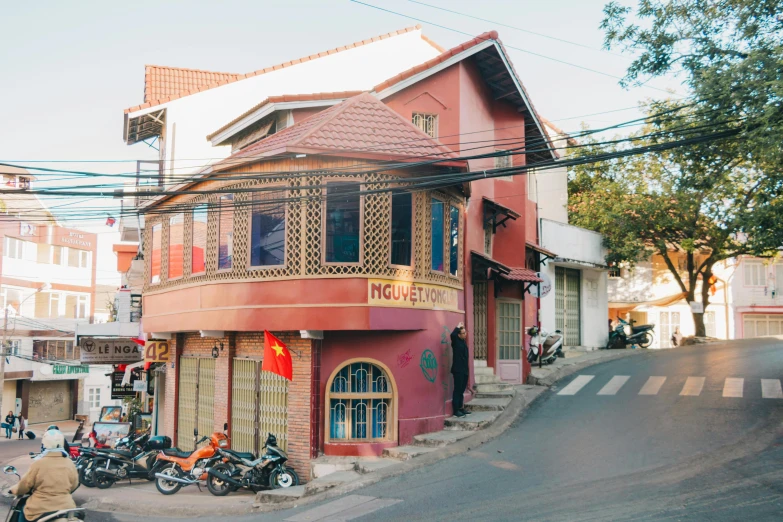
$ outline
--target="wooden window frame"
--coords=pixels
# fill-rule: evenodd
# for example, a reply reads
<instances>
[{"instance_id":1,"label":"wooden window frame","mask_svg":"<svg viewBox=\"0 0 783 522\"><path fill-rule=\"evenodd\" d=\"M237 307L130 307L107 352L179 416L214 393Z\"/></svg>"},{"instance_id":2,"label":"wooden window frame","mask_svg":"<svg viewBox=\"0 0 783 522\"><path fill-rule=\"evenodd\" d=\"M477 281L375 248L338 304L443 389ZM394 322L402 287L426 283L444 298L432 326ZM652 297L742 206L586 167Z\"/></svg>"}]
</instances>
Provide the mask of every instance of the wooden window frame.
<instances>
[{"instance_id":1,"label":"wooden window frame","mask_svg":"<svg viewBox=\"0 0 783 522\"><path fill-rule=\"evenodd\" d=\"M461 247L460 237L463 233L462 228L463 215L461 207L452 200L448 202L448 219L446 225L447 232L446 245L446 249L444 252L444 259L447 254L449 260L447 274L448 276L456 281L461 281L460 257ZM456 258L457 266L456 273L452 274L451 259L451 209L457 209L457 243L456 247L457 253Z\"/></svg>"},{"instance_id":2,"label":"wooden window frame","mask_svg":"<svg viewBox=\"0 0 783 522\"><path fill-rule=\"evenodd\" d=\"M398 433L398 389L393 375L388 366L377 360L369 358L352 358L342 362L335 367L326 383L324 409L324 443L357 444L397 442ZM350 438L340 439L332 439L330 431L331 398L348 400L375 399L388 398L388 394L366 393L362 394L342 393L335 394L331 392L333 381L340 371L355 363L363 363L376 366L385 372L391 391L391 415L387 415L387 437L381 438L354 439ZM346 423L350 422L346 418Z\"/></svg>"},{"instance_id":3,"label":"wooden window frame","mask_svg":"<svg viewBox=\"0 0 783 522\"><path fill-rule=\"evenodd\" d=\"M190 253L189 251L190 261L189 267L190 269L190 273L188 277L201 276L207 274L208 245L209 211L209 201L202 201L194 204L190 212L190 219L191 223L190 232ZM193 272L193 253L194 245L193 236L195 232L195 225L196 221L195 216L196 209L200 208L203 207L207 218L205 224L206 228L203 252L204 264L204 269L197 272ZM183 268L183 277L184 275L184 266ZM185 239L183 234L183 240Z\"/></svg>"},{"instance_id":4,"label":"wooden window frame","mask_svg":"<svg viewBox=\"0 0 783 522\"><path fill-rule=\"evenodd\" d=\"M215 244L216 252L216 269L215 273L227 273L233 271L236 266L234 256L235 246L233 242L234 234L236 227L236 194L232 193L219 193L215 202L217 206L216 211L216 216L217 220L216 227L216 240ZM221 206L221 198L231 195L232 200L232 222L231 226L232 240L231 266L226 268L220 268L220 252L221 226L221 214L224 209ZM205 258L205 265L207 264Z\"/></svg>"},{"instance_id":5,"label":"wooden window frame","mask_svg":"<svg viewBox=\"0 0 783 522\"><path fill-rule=\"evenodd\" d=\"M448 272L447 267L448 244L447 239L451 235L448 227L449 220L447 219L448 215L446 211L450 204L449 198L430 193L428 202L429 210L428 214L429 222L427 233L430 240L428 245L430 252L429 264L428 269L430 273L452 277ZM437 200L441 202L443 206L443 264L444 270L440 271L432 269L432 255L433 237L432 232L433 200Z\"/></svg>"},{"instance_id":6,"label":"wooden window frame","mask_svg":"<svg viewBox=\"0 0 783 522\"><path fill-rule=\"evenodd\" d=\"M388 241L389 247L389 257L387 266L391 268L415 271L415 255L416 233L416 194L411 192L411 247L411 261L410 265L400 265L391 263L392 251L392 227L393 205L393 192L389 196L390 200L389 213Z\"/></svg>"},{"instance_id":7,"label":"wooden window frame","mask_svg":"<svg viewBox=\"0 0 783 522\"><path fill-rule=\"evenodd\" d=\"M321 252L320 261L323 266L362 266L364 262L364 233L365 221L364 217L365 207L365 197L363 193L366 189L364 182L356 179L341 177L329 177L323 179L321 189L323 196L321 207ZM326 262L327 242L327 209L328 183L354 184L359 186L360 193L359 198L359 260L356 262Z\"/></svg>"},{"instance_id":8,"label":"wooden window frame","mask_svg":"<svg viewBox=\"0 0 783 522\"><path fill-rule=\"evenodd\" d=\"M252 237L253 231L252 224L255 191L249 195L251 200L249 207L248 218L248 223L246 269L249 271L255 271L273 269L285 269L288 265L288 244L287 231L289 224L289 205L287 201L283 203L284 207L285 221L285 227L283 235L283 263L276 265L252 265L251 261L252 257ZM283 199L287 200L289 196L289 188L287 184L276 184L264 185L264 189L269 188L278 187L282 189Z\"/></svg>"},{"instance_id":9,"label":"wooden window frame","mask_svg":"<svg viewBox=\"0 0 783 522\"><path fill-rule=\"evenodd\" d=\"M185 273L184 269L185 267L185 212L178 212L168 217L167 252L167 281L175 281L185 278ZM181 216L182 220L181 224L182 228L182 260L181 275L176 277L170 277L171 269L171 248L172 244L171 237L171 223L177 216Z\"/></svg>"}]
</instances>

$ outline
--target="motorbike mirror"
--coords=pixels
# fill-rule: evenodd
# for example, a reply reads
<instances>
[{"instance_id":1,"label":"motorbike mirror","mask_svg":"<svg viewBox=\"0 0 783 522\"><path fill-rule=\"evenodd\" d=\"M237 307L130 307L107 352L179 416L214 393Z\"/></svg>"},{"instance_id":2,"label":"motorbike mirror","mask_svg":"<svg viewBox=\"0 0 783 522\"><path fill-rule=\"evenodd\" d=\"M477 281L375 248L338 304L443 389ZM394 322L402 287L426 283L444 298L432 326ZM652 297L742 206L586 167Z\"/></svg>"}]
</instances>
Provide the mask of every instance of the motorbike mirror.
<instances>
[{"instance_id":1,"label":"motorbike mirror","mask_svg":"<svg viewBox=\"0 0 783 522\"><path fill-rule=\"evenodd\" d=\"M226 423L228 422L224 423L224 432L227 432L228 428L228 423Z\"/></svg>"},{"instance_id":2,"label":"motorbike mirror","mask_svg":"<svg viewBox=\"0 0 783 522\"><path fill-rule=\"evenodd\" d=\"M17 471L15 467L13 466L6 466L3 468L3 472L6 474L17 474Z\"/></svg>"},{"instance_id":3,"label":"motorbike mirror","mask_svg":"<svg viewBox=\"0 0 783 522\"><path fill-rule=\"evenodd\" d=\"M197 437L198 435L198 429L196 428L194 428L194 437Z\"/></svg>"}]
</instances>

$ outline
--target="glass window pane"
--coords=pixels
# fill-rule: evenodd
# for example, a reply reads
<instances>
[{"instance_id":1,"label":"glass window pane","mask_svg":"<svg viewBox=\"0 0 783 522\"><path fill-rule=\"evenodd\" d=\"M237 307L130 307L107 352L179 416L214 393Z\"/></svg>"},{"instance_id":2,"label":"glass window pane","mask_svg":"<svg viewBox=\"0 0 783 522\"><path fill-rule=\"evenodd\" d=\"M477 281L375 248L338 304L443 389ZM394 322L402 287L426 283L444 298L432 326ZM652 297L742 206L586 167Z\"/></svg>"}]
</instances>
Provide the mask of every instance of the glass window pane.
<instances>
[{"instance_id":1,"label":"glass window pane","mask_svg":"<svg viewBox=\"0 0 783 522\"><path fill-rule=\"evenodd\" d=\"M191 274L196 274L205 272L205 254L207 242L207 204L202 204L193 208L192 241L191 256L192 262Z\"/></svg>"},{"instance_id":2,"label":"glass window pane","mask_svg":"<svg viewBox=\"0 0 783 522\"><path fill-rule=\"evenodd\" d=\"M445 209L442 201L432 198L431 203L431 211L432 215L431 220L431 269L435 271L444 271L444 213Z\"/></svg>"},{"instance_id":3,"label":"glass window pane","mask_svg":"<svg viewBox=\"0 0 783 522\"><path fill-rule=\"evenodd\" d=\"M273 266L285 264L285 232L286 208L284 200L285 190L254 193L251 221L251 242L250 261L252 266Z\"/></svg>"},{"instance_id":4,"label":"glass window pane","mask_svg":"<svg viewBox=\"0 0 783 522\"><path fill-rule=\"evenodd\" d=\"M458 249L459 227L459 209L451 205L450 210L450 223L449 227L450 231L449 246L449 271L452 276L457 276L458 272Z\"/></svg>"},{"instance_id":5,"label":"glass window pane","mask_svg":"<svg viewBox=\"0 0 783 522\"><path fill-rule=\"evenodd\" d=\"M79 267L79 250L72 248L68 248L68 266L73 267Z\"/></svg>"},{"instance_id":6,"label":"glass window pane","mask_svg":"<svg viewBox=\"0 0 783 522\"><path fill-rule=\"evenodd\" d=\"M162 225L158 224L152 227L152 237L151 241L152 245L150 272L150 282L154 284L160 282L161 264L161 245L162 237L161 235Z\"/></svg>"},{"instance_id":7,"label":"glass window pane","mask_svg":"<svg viewBox=\"0 0 783 522\"><path fill-rule=\"evenodd\" d=\"M168 279L182 277L183 273L184 259L184 214L178 213L171 217L169 221L169 238L168 261Z\"/></svg>"},{"instance_id":8,"label":"glass window pane","mask_svg":"<svg viewBox=\"0 0 783 522\"><path fill-rule=\"evenodd\" d=\"M218 269L229 269L232 267L233 253L233 216L234 212L233 203L234 196L230 193L219 197L219 204L218 259Z\"/></svg>"},{"instance_id":9,"label":"glass window pane","mask_svg":"<svg viewBox=\"0 0 783 522\"><path fill-rule=\"evenodd\" d=\"M325 258L326 262L343 263L354 263L359 262L360 233L360 186L356 183L327 183L326 217L326 245Z\"/></svg>"},{"instance_id":10,"label":"glass window pane","mask_svg":"<svg viewBox=\"0 0 783 522\"><path fill-rule=\"evenodd\" d=\"M409 192L392 194L391 235L391 264L403 266L411 266L412 254L412 194Z\"/></svg>"}]
</instances>

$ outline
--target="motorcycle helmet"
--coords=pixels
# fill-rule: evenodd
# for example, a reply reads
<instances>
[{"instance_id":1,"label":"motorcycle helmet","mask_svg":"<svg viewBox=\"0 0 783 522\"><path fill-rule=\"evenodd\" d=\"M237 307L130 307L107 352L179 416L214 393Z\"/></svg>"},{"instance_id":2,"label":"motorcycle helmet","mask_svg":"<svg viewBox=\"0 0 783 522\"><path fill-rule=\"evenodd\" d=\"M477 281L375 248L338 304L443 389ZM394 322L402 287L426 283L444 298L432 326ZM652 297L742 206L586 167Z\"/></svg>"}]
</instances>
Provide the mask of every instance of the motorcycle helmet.
<instances>
[{"instance_id":1,"label":"motorcycle helmet","mask_svg":"<svg viewBox=\"0 0 783 522\"><path fill-rule=\"evenodd\" d=\"M535 326L533 326L528 329L528 334L532 336L534 336L538 334L538 328Z\"/></svg>"},{"instance_id":2,"label":"motorcycle helmet","mask_svg":"<svg viewBox=\"0 0 783 522\"><path fill-rule=\"evenodd\" d=\"M45 449L50 450L54 449L63 448L64 446L65 439L62 433L58 430L54 429L49 429L51 430L46 431L42 438L42 444Z\"/></svg>"},{"instance_id":3,"label":"motorcycle helmet","mask_svg":"<svg viewBox=\"0 0 783 522\"><path fill-rule=\"evenodd\" d=\"M51 425L47 428L47 432L49 430L58 430L59 432L59 427L55 425Z\"/></svg>"}]
</instances>

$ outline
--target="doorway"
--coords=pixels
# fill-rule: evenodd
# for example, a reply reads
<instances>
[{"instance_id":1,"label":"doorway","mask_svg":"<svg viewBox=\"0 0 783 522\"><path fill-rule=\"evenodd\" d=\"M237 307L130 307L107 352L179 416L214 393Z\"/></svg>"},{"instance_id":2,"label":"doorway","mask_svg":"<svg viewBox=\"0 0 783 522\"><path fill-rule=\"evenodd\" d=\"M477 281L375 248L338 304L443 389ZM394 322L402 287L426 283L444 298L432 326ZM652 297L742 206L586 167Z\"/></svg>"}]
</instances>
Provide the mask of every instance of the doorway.
<instances>
[{"instance_id":1,"label":"doorway","mask_svg":"<svg viewBox=\"0 0 783 522\"><path fill-rule=\"evenodd\" d=\"M496 318L497 328L496 342L497 346L497 375L504 381L514 383L521 383L522 377L522 321L521 317L522 311L522 300L498 299L497 304L497 314Z\"/></svg>"},{"instance_id":2,"label":"doorway","mask_svg":"<svg viewBox=\"0 0 783 522\"><path fill-rule=\"evenodd\" d=\"M556 328L564 333L564 346L581 346L581 270L560 267L555 267L555 310Z\"/></svg>"},{"instance_id":3,"label":"doorway","mask_svg":"<svg viewBox=\"0 0 783 522\"><path fill-rule=\"evenodd\" d=\"M209 358L181 357L179 367L178 413L177 432L177 447L183 450L194 450L194 429L198 429L199 435L210 435L214 430L214 397L215 375L215 359Z\"/></svg>"}]
</instances>

